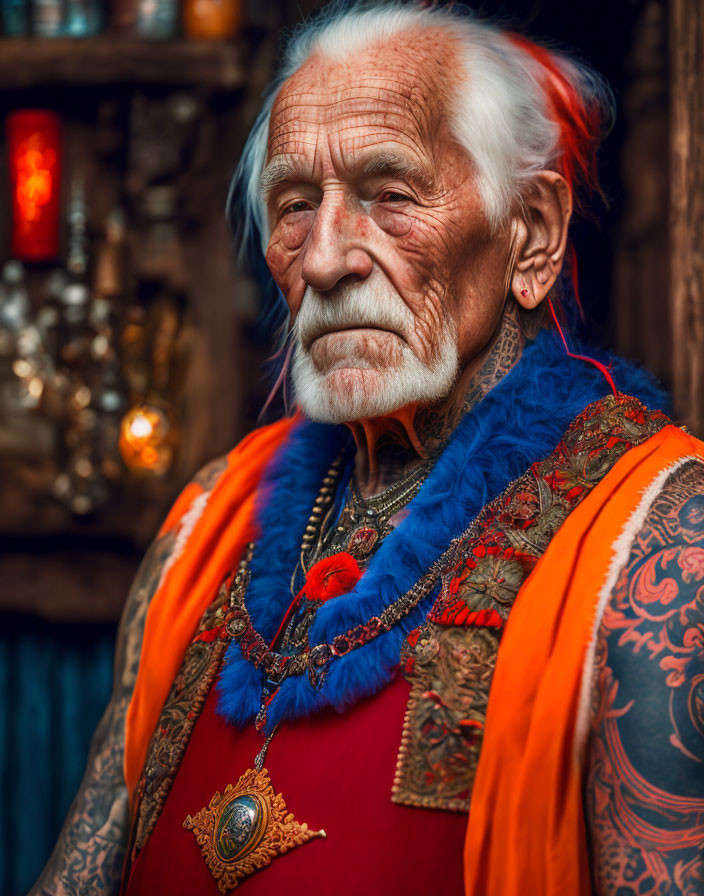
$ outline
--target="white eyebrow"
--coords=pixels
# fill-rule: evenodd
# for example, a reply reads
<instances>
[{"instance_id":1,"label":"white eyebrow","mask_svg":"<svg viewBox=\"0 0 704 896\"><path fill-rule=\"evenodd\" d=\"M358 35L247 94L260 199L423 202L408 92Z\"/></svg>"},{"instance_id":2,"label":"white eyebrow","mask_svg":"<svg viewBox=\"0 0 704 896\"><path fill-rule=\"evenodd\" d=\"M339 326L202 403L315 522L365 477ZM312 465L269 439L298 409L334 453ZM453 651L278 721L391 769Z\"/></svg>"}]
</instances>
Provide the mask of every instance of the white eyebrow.
<instances>
[{"instance_id":1,"label":"white eyebrow","mask_svg":"<svg viewBox=\"0 0 704 896\"><path fill-rule=\"evenodd\" d=\"M270 161L265 167L260 177L259 186L261 198L266 203L272 191L283 184L301 177L301 167L299 162L294 157L288 156L278 156Z\"/></svg>"},{"instance_id":2,"label":"white eyebrow","mask_svg":"<svg viewBox=\"0 0 704 896\"><path fill-rule=\"evenodd\" d=\"M376 153L363 163L361 169L364 176L380 175L405 179L415 183L422 189L430 191L433 185L433 180L431 174L415 162L399 154L389 151ZM265 204L275 189L292 181L299 180L303 177L301 163L295 156L278 156L270 161L265 167L260 177L259 188L262 200Z\"/></svg>"},{"instance_id":3,"label":"white eyebrow","mask_svg":"<svg viewBox=\"0 0 704 896\"><path fill-rule=\"evenodd\" d=\"M368 175L382 175L392 177L399 177L416 183L424 189L430 189L432 185L432 176L419 165L403 156L392 152L382 152L376 154L367 161L363 168L363 174Z\"/></svg>"}]
</instances>

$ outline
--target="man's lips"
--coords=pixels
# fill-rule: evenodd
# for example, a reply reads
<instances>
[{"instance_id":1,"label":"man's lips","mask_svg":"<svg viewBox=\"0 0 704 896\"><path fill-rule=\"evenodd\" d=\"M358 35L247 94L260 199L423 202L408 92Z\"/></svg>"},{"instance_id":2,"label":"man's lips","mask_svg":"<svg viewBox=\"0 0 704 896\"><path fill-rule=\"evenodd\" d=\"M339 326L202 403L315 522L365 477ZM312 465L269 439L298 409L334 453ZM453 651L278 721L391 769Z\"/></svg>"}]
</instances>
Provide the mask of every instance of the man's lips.
<instances>
[{"instance_id":1,"label":"man's lips","mask_svg":"<svg viewBox=\"0 0 704 896\"><path fill-rule=\"evenodd\" d=\"M350 324L348 325L337 326L323 329L317 332L307 341L306 348L310 348L316 341L327 336L341 334L353 335L356 333L362 334L366 332L386 333L403 340L402 334L390 328L372 324Z\"/></svg>"}]
</instances>

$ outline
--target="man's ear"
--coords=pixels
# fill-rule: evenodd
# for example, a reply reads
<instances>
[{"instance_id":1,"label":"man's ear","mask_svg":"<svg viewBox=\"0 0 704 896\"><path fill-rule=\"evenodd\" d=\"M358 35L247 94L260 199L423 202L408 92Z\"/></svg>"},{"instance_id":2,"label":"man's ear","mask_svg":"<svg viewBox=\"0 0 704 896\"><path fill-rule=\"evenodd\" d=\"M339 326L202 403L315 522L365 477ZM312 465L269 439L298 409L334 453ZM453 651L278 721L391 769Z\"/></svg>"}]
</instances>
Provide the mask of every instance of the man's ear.
<instances>
[{"instance_id":1,"label":"man's ear","mask_svg":"<svg viewBox=\"0 0 704 896\"><path fill-rule=\"evenodd\" d=\"M529 311L541 303L553 286L562 267L567 244L568 227L572 211L572 199L571 192L565 179L557 172L545 170L539 173L535 178L528 193L523 199L522 215L517 220L514 240L515 266L511 281L511 291L520 305Z\"/></svg>"}]
</instances>

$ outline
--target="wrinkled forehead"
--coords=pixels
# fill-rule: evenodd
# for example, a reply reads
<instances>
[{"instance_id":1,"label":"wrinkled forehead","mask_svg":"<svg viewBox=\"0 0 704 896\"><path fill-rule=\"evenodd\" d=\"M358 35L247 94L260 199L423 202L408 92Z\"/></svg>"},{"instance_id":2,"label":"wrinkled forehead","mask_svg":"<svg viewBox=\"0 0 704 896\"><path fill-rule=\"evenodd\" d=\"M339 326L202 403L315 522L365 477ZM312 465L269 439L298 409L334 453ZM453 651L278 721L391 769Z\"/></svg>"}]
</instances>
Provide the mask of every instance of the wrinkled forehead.
<instances>
[{"instance_id":1,"label":"wrinkled forehead","mask_svg":"<svg viewBox=\"0 0 704 896\"><path fill-rule=\"evenodd\" d=\"M432 158L440 142L450 139L449 112L459 76L454 46L448 35L435 30L422 33L406 33L388 41L351 54L348 59L331 59L316 51L283 86L272 109L268 145L268 161L280 155L309 157L318 155L326 146L335 162L354 163L355 157L369 148L379 147L390 141L399 144L420 162Z\"/></svg>"}]
</instances>

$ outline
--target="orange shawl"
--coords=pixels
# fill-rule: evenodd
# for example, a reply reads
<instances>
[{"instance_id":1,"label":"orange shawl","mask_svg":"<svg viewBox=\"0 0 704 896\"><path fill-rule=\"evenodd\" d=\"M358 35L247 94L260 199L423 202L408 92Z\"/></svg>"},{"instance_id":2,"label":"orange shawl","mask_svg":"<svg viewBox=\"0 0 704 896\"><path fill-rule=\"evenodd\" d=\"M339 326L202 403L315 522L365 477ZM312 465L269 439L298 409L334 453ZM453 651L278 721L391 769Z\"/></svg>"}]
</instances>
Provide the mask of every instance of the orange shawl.
<instances>
[{"instance_id":1,"label":"orange shawl","mask_svg":"<svg viewBox=\"0 0 704 896\"><path fill-rule=\"evenodd\" d=\"M628 451L566 520L518 594L500 644L491 690L483 744L473 791L464 856L466 896L517 896L530 893L542 896L587 896L592 892L582 802L583 765L582 756L588 729L592 650L601 612L633 540L665 478L687 457L704 458L704 445L670 424L644 443Z\"/></svg>"}]
</instances>

